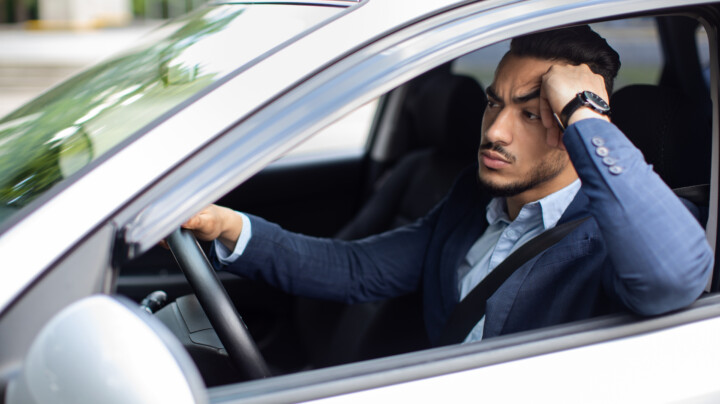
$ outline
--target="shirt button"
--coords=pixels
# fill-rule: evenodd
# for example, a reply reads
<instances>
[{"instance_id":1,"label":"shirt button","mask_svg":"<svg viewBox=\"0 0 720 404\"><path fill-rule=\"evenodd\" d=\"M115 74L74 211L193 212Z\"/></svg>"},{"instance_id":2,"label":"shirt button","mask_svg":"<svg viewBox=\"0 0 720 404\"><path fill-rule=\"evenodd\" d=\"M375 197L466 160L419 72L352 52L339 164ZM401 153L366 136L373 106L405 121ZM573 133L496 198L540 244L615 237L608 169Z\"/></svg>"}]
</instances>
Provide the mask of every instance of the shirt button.
<instances>
[{"instance_id":1,"label":"shirt button","mask_svg":"<svg viewBox=\"0 0 720 404\"><path fill-rule=\"evenodd\" d=\"M605 143L603 138L599 137L593 137L591 140L591 142L594 146L599 147L604 146Z\"/></svg>"},{"instance_id":2,"label":"shirt button","mask_svg":"<svg viewBox=\"0 0 720 404\"><path fill-rule=\"evenodd\" d=\"M606 166L612 166L616 164L617 162L618 161L614 158L609 156L607 156L603 158L602 161Z\"/></svg>"},{"instance_id":3,"label":"shirt button","mask_svg":"<svg viewBox=\"0 0 720 404\"><path fill-rule=\"evenodd\" d=\"M603 146L596 148L596 154L601 157L605 157L608 156L610 150Z\"/></svg>"},{"instance_id":4,"label":"shirt button","mask_svg":"<svg viewBox=\"0 0 720 404\"><path fill-rule=\"evenodd\" d=\"M611 174L617 175L621 174L623 172L623 168L619 166L615 165L612 166L608 168Z\"/></svg>"}]
</instances>

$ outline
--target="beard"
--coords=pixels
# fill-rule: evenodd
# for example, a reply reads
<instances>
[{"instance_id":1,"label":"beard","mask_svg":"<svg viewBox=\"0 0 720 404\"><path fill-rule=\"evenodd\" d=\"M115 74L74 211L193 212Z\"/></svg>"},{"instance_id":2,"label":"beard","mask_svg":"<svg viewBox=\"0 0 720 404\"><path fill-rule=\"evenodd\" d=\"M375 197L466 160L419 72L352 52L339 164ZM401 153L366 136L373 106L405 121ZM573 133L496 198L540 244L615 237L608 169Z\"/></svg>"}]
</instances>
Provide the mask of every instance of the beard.
<instances>
[{"instance_id":1,"label":"beard","mask_svg":"<svg viewBox=\"0 0 720 404\"><path fill-rule=\"evenodd\" d=\"M517 195L555 178L564 170L568 163L567 158L560 153L554 153L545 159L540 161L527 172L524 177L519 178L512 182L501 184L492 181L478 169L478 175L479 185L493 197L511 197ZM515 158L504 150L501 146L489 144L481 146L481 149L488 148L492 149L501 153L505 153L514 162Z\"/></svg>"}]
</instances>

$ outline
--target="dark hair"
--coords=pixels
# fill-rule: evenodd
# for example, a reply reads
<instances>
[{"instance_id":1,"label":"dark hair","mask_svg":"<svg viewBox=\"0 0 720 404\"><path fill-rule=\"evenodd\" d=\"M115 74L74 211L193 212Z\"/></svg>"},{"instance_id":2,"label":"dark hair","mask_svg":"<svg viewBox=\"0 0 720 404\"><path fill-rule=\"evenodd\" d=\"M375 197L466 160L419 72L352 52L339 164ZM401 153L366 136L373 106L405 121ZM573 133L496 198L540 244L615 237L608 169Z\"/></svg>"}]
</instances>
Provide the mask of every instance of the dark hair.
<instances>
[{"instance_id":1,"label":"dark hair","mask_svg":"<svg viewBox=\"0 0 720 404\"><path fill-rule=\"evenodd\" d=\"M594 31L588 25L583 25L536 33L514 38L511 42L510 49L506 55L512 55L524 57L533 57L548 60L563 60L574 65L587 64L593 72L603 76L608 94L612 94L613 83L620 66L619 54L608 45L607 41Z\"/></svg>"}]
</instances>

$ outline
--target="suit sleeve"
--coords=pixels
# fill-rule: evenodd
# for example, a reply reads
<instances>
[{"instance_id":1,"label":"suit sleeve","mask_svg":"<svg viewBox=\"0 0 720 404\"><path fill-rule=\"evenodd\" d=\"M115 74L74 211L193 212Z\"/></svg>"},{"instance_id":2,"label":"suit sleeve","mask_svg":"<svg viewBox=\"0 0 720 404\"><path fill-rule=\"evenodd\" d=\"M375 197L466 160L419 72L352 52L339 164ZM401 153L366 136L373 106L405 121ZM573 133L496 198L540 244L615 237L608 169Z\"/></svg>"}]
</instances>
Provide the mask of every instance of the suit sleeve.
<instances>
[{"instance_id":1,"label":"suit sleeve","mask_svg":"<svg viewBox=\"0 0 720 404\"><path fill-rule=\"evenodd\" d=\"M570 126L562 138L582 183L582 191L589 197L591 213L596 220L607 247L609 263L603 275L604 287L610 294L634 312L646 315L659 314L687 306L700 296L705 287L713 266L713 253L706 239L704 230L686 207L644 160L642 154L615 126L600 119L587 119Z\"/></svg>"},{"instance_id":2,"label":"suit sleeve","mask_svg":"<svg viewBox=\"0 0 720 404\"><path fill-rule=\"evenodd\" d=\"M312 237L290 232L259 217L248 215L252 224L253 234L244 253L226 267L219 268L254 279L260 279L291 294L351 303L371 301L401 295L416 290L419 286L425 251L440 209L440 204L427 216L410 225L361 240L349 241Z\"/></svg>"}]
</instances>

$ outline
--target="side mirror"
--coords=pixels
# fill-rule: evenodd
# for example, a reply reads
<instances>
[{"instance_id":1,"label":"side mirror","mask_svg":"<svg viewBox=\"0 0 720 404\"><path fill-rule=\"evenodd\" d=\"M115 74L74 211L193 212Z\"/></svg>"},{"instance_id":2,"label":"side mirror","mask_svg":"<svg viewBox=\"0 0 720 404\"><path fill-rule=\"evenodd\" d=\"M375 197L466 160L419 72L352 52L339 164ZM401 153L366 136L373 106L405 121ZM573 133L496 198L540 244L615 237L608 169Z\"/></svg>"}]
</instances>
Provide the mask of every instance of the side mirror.
<instances>
[{"instance_id":1,"label":"side mirror","mask_svg":"<svg viewBox=\"0 0 720 404\"><path fill-rule=\"evenodd\" d=\"M209 403L206 388L198 371L189 355L165 326L130 301L104 295L96 295L81 300L65 308L46 324L31 346L17 378L11 381L6 392L6 404L32 403L152 403L161 402L184 403Z\"/></svg>"}]
</instances>

